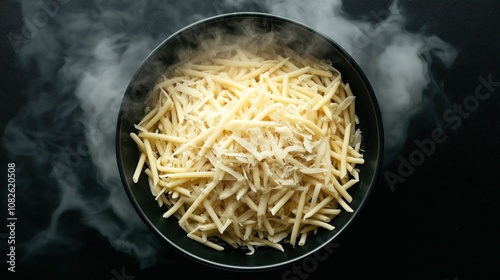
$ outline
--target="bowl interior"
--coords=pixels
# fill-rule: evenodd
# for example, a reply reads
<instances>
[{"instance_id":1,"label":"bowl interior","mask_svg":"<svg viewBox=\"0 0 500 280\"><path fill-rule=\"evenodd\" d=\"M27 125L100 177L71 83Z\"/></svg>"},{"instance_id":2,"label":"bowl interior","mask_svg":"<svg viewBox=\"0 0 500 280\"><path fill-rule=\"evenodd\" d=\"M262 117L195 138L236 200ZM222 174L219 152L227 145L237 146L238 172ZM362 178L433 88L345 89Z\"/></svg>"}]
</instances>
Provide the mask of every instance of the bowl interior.
<instances>
[{"instance_id":1,"label":"bowl interior","mask_svg":"<svg viewBox=\"0 0 500 280\"><path fill-rule=\"evenodd\" d=\"M292 263L313 253L335 238L354 218L361 209L377 179L382 159L383 133L380 114L375 95L361 69L345 51L330 39L306 26L288 19L266 14L252 13L238 13L219 16L203 20L187 27L169 37L151 53L134 76L125 93L118 119L116 145L119 170L126 191L134 206L147 225L170 245L197 261L220 268L234 270L258 270L274 268ZM285 253L269 248L258 248L253 255L246 255L245 251L228 248L223 252L216 251L188 238L175 217L165 219L161 216L166 211L164 207L160 208L151 195L145 175L136 184L131 180L139 157L139 150L128 134L135 131L134 126L142 117L148 102L148 93L154 84L167 67L178 60L176 54L187 47L195 47L204 39L222 34L240 34L248 31L249 26L258 33L273 32L280 43L285 44L293 49L302 51L306 50L318 58L329 59L342 74L344 81L349 82L356 97L356 112L359 118L365 162L360 168L360 182L349 190L354 199L350 205L354 210L354 214L343 212L330 222L336 229L332 231L320 229L316 235L309 237L305 245L293 248L284 244ZM244 33L249 37L253 34Z\"/></svg>"}]
</instances>

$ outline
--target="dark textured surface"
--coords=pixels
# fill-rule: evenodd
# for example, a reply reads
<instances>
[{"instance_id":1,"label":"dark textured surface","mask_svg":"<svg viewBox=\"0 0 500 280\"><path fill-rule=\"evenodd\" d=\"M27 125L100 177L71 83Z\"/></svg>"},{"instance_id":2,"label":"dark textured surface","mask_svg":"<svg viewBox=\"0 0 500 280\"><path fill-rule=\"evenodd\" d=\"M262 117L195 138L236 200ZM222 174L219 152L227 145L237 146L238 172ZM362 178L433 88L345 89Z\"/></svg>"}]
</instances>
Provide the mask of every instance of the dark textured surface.
<instances>
[{"instance_id":1,"label":"dark textured surface","mask_svg":"<svg viewBox=\"0 0 500 280\"><path fill-rule=\"evenodd\" d=\"M5 179L1 185L1 203L0 258L2 262L1 279L80 279L132 279L173 278L173 271L181 271L191 277L207 277L256 279L497 279L500 275L500 193L497 176L500 132L499 104L500 76L499 1L400 1L405 11L407 31L436 35L457 48L459 53L451 66L446 69L437 64L430 66L448 102L430 102L410 120L409 131L400 151L390 157L368 202L354 223L335 242L309 259L277 270L244 274L211 268L188 259L168 248L154 249L161 244L140 222L127 199L115 170L105 173L100 172L114 156L114 127L83 92L82 85L89 82L78 78L86 73L68 65L87 70L91 75L84 77L104 80L116 71L127 78L154 46L188 23L213 15L234 11L268 11L264 3L229 1L212 2L206 1L169 1L137 7L138 18L130 23L121 2L60 1L59 10L36 20L37 11L44 10L33 1L31 5L20 1L2 1L0 12L0 74L2 157L1 179L7 177L7 162L16 163L16 273L7 272L8 233L5 228L7 211ZM390 1L359 1L343 1L344 16L352 20L383 21ZM139 47L134 61L107 71L95 67L95 60L127 61L129 38ZM121 55L117 57L104 51L99 57L93 38L107 38L117 43L113 50ZM39 20L37 32L24 35L25 41L13 42L9 34L23 34L23 15L28 21ZM94 135L85 120L94 116L101 135ZM113 33L103 34L104 30L123 31L130 36L113 38ZM116 103L110 102L108 106L116 117ZM113 152L98 153L95 147L103 147ZM109 19L105 25L92 25L103 18ZM33 41L44 51L34 51ZM107 87L95 96L105 96ZM147 42L142 39L148 36L155 38Z\"/></svg>"}]
</instances>

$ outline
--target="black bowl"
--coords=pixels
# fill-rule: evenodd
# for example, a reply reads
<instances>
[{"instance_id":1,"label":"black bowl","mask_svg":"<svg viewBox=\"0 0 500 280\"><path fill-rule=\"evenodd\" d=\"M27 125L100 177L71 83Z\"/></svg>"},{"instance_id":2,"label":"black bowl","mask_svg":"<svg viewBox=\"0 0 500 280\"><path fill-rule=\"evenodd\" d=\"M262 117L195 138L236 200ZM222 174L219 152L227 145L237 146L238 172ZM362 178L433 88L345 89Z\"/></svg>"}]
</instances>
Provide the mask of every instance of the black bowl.
<instances>
[{"instance_id":1,"label":"black bowl","mask_svg":"<svg viewBox=\"0 0 500 280\"><path fill-rule=\"evenodd\" d=\"M314 253L336 238L353 220L361 210L377 180L382 160L383 150L383 131L381 117L376 97L367 79L358 65L341 47L329 38L304 25L286 18L260 13L232 13L209 18L188 26L169 37L153 50L138 70L126 90L118 118L116 141L117 157L120 174L126 191L132 203L140 216L150 228L170 245L186 256L207 265L230 270L253 271L281 267L299 260ZM166 219L161 216L166 211L164 207L160 208L151 195L146 176L141 176L141 180L136 184L131 180L139 157L139 150L128 134L135 131L134 126L142 117L148 102L148 94L157 80L167 67L178 61L177 53L189 47L195 47L203 40L222 34L238 34L249 28L260 33L273 32L280 43L301 51L306 50L318 58L330 60L337 69L342 73L344 81L349 83L356 97L356 113L359 118L365 162L360 168L360 182L350 189L353 200L350 206L354 209L354 213L343 212L330 222L336 227L334 231L320 230L316 235L309 237L305 245L293 248L286 246L284 253L271 248L258 248L253 255L246 255L243 250L228 248L221 253L188 238L175 217Z\"/></svg>"}]
</instances>

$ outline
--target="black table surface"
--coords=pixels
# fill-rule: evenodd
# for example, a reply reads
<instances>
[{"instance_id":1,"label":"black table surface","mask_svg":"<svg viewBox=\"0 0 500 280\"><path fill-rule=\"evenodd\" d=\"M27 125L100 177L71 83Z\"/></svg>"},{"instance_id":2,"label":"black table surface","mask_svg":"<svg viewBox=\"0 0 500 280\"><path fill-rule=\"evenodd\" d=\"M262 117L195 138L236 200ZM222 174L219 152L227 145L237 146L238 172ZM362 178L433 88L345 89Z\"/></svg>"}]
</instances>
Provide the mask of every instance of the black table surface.
<instances>
[{"instance_id":1,"label":"black table surface","mask_svg":"<svg viewBox=\"0 0 500 280\"><path fill-rule=\"evenodd\" d=\"M497 279L500 275L500 186L498 182L500 123L500 1L494 1L254 1L161 1L145 3L130 1L23 1L7 0L0 3L0 74L2 161L0 249L2 264L1 279L134 279L173 278L177 271L184 277L279 279ZM383 167L371 196L359 216L319 258L312 257L289 266L264 272L242 273L212 268L184 257L163 243L142 223L125 195L116 167L114 136L117 108L132 73L151 50L175 31L198 20L219 14L240 11L267 12L293 18L333 37L369 72L383 112L388 146ZM399 95L398 90L416 93L405 101L393 102ZM402 86L385 94L383 84L393 82ZM391 68L405 70L414 66L413 75L391 73ZM420 51L418 66L408 57ZM15 176L15 190L9 183L9 176ZM396 13L400 22L388 23Z\"/></svg>"}]
</instances>

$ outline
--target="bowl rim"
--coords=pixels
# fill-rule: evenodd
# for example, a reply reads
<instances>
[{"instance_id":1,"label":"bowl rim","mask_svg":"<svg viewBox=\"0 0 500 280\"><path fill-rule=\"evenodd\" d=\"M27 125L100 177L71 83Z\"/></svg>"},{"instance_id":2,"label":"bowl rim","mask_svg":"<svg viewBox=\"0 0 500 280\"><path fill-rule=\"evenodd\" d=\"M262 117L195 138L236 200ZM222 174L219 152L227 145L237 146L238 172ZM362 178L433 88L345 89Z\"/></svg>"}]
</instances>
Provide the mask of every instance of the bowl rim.
<instances>
[{"instance_id":1,"label":"bowl rim","mask_svg":"<svg viewBox=\"0 0 500 280\"><path fill-rule=\"evenodd\" d=\"M270 13L260 12L231 12L208 17L189 24L179 29L170 35L149 52L145 59L142 60L131 79L123 96L118 116L115 139L116 141L115 149L121 181L129 200L144 223L164 241L178 252L196 262L216 268L233 271L261 271L275 269L289 265L306 258L323 248L329 243L338 238L350 225L354 221L365 206L376 184L380 174L383 162L384 136L382 117L378 101L370 82L362 69L349 53L334 40L330 37L306 24L290 18ZM184 249L168 238L158 229L145 213L126 180L121 159L120 142L122 119L127 99L134 83L147 63L169 42L185 32L200 26L217 21L229 19L237 17L250 17L265 18L280 21L300 28L326 41L334 47L352 66L357 74L363 82L369 96L372 102L375 114L375 121L378 132L379 130L377 147L372 147L377 150L376 166L372 175L372 178L365 194L354 211L350 216L345 225L337 229L336 233L328 239L323 241L321 245L308 251L301 255L283 262L273 263L268 265L252 266L246 266L230 265L213 261L203 258Z\"/></svg>"}]
</instances>

